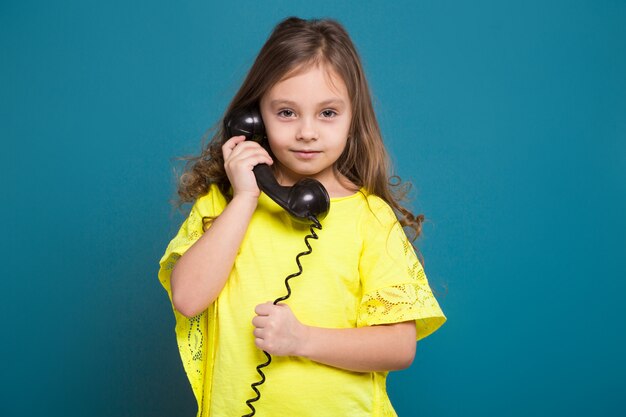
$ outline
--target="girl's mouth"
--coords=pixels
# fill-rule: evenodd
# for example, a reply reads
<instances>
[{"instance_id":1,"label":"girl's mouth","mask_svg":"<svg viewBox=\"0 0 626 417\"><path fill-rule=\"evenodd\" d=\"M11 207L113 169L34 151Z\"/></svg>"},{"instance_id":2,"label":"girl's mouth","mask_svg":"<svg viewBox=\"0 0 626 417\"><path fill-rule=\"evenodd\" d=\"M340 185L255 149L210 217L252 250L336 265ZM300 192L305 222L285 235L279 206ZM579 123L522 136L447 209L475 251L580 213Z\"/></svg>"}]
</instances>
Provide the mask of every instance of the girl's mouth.
<instances>
[{"instance_id":1,"label":"girl's mouth","mask_svg":"<svg viewBox=\"0 0 626 417\"><path fill-rule=\"evenodd\" d=\"M300 159L311 159L316 157L320 152L321 151L305 150L292 150L296 157Z\"/></svg>"}]
</instances>

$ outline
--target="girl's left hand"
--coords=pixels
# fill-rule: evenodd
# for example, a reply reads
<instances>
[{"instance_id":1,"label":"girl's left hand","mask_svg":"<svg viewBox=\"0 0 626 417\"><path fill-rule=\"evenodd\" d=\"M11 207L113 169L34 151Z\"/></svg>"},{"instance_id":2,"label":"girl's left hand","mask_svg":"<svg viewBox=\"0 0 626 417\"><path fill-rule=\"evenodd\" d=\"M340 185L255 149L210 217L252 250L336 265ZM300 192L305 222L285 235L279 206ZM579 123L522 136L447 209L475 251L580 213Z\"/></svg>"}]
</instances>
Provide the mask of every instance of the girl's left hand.
<instances>
[{"instance_id":1,"label":"girl's left hand","mask_svg":"<svg viewBox=\"0 0 626 417\"><path fill-rule=\"evenodd\" d=\"M299 348L306 341L306 326L299 322L287 304L279 304L275 305L271 302L258 305L255 309L256 317L251 321L254 326L255 345L260 349L274 355L283 356L298 355Z\"/></svg>"}]
</instances>

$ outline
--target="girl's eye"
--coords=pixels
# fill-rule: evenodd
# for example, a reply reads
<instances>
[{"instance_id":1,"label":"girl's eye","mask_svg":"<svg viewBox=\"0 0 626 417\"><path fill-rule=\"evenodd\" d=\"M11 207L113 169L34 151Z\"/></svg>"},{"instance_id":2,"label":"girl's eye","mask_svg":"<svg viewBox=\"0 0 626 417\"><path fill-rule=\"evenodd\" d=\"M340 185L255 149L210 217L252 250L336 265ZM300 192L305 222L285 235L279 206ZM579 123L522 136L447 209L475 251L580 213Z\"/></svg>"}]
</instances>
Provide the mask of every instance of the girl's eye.
<instances>
[{"instance_id":1,"label":"girl's eye","mask_svg":"<svg viewBox=\"0 0 626 417\"><path fill-rule=\"evenodd\" d=\"M330 110L328 109L323 111L322 110L321 115L325 118L331 118L336 116L337 114L334 110Z\"/></svg>"},{"instance_id":2,"label":"girl's eye","mask_svg":"<svg viewBox=\"0 0 626 417\"><path fill-rule=\"evenodd\" d=\"M289 118L293 117L295 113L291 110L287 109L284 109L280 111L279 110L278 114L280 117Z\"/></svg>"}]
</instances>

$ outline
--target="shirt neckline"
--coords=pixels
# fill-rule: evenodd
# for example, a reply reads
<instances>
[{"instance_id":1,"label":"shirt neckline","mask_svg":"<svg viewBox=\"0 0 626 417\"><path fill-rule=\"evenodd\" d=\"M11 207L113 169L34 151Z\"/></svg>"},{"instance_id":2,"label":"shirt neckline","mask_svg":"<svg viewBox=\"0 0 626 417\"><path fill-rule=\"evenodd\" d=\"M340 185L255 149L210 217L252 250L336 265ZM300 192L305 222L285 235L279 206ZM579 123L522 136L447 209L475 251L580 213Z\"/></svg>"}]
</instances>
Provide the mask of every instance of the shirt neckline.
<instances>
[{"instance_id":1,"label":"shirt neckline","mask_svg":"<svg viewBox=\"0 0 626 417\"><path fill-rule=\"evenodd\" d=\"M335 203L355 198L355 197L363 195L363 197L367 195L364 188L360 188L359 190L352 194L346 196L338 197L331 197L330 200L331 203Z\"/></svg>"}]
</instances>

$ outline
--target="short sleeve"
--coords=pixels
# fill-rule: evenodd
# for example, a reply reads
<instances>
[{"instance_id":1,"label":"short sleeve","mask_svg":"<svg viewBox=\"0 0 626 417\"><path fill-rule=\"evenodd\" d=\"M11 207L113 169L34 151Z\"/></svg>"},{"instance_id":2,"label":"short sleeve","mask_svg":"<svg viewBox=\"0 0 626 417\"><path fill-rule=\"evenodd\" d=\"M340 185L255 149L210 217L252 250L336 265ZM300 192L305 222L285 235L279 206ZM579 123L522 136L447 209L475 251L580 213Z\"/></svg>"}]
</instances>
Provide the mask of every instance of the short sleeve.
<instances>
[{"instance_id":1,"label":"short sleeve","mask_svg":"<svg viewBox=\"0 0 626 417\"><path fill-rule=\"evenodd\" d=\"M184 221L174 238L169 243L159 263L160 264L159 279L161 283L171 297L171 287L169 279L176 262L202 235L204 232L205 219L214 218L218 216L226 205L225 199L215 185L212 185L208 193L196 200L190 211L189 215Z\"/></svg>"},{"instance_id":2,"label":"short sleeve","mask_svg":"<svg viewBox=\"0 0 626 417\"><path fill-rule=\"evenodd\" d=\"M364 240L359 265L363 290L359 308L358 326L367 326L415 320L418 340L422 339L435 331L445 322L446 318L433 294L424 271L404 231L391 208L381 200L377 198L370 202L370 213L364 216L361 227Z\"/></svg>"},{"instance_id":3,"label":"short sleeve","mask_svg":"<svg viewBox=\"0 0 626 417\"><path fill-rule=\"evenodd\" d=\"M199 212L198 201L193 206L188 216L184 221L175 237L169 243L160 261L160 267L159 278L162 284L168 293L172 292L169 280L172 271L176 262L199 238L203 233L203 225L202 216Z\"/></svg>"},{"instance_id":4,"label":"short sleeve","mask_svg":"<svg viewBox=\"0 0 626 417\"><path fill-rule=\"evenodd\" d=\"M213 313L211 308L192 318L188 318L177 311L172 304L176 324L175 331L179 350L183 365L199 405L199 409L201 409L207 371L208 342L207 337L210 331L209 320ZM213 218L219 215L227 203L216 186L212 186L208 194L198 199L192 207L189 214L182 224L174 238L170 241L159 263L160 267L158 274L159 281L166 291L171 302L172 298L170 277L175 265L178 260L204 233L205 218Z\"/></svg>"}]
</instances>

